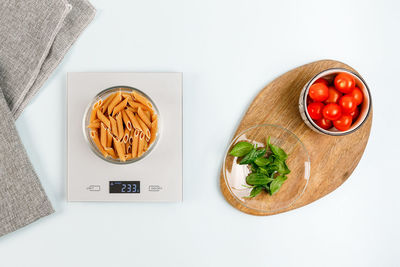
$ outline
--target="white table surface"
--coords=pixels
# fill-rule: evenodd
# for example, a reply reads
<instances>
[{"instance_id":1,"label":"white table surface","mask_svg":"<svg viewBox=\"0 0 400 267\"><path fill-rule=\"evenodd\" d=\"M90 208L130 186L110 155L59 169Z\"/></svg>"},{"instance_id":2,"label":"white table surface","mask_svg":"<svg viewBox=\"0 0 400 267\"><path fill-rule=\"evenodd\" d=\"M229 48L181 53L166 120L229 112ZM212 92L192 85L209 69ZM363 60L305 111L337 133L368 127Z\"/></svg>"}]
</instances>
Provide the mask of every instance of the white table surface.
<instances>
[{"instance_id":1,"label":"white table surface","mask_svg":"<svg viewBox=\"0 0 400 267\"><path fill-rule=\"evenodd\" d=\"M69 52L61 64L17 122L19 132L42 183L57 212L53 215L0 239L0 266L265 266L400 266L400 219L399 134L399 85L400 5L398 1L215 1L153 0L143 1L91 0L98 11L96 18ZM325 58L340 60L356 68L364 77L372 90L374 105L374 122L368 146L360 163L352 175L340 188L317 202L297 210L271 217L255 217L246 215L232 208L224 199L219 190L219 173L224 150L245 109L260 89L277 76L299 65ZM184 202L175 204L139 203L66 203L66 123L65 84L67 71L91 71L184 72Z\"/></svg>"}]
</instances>

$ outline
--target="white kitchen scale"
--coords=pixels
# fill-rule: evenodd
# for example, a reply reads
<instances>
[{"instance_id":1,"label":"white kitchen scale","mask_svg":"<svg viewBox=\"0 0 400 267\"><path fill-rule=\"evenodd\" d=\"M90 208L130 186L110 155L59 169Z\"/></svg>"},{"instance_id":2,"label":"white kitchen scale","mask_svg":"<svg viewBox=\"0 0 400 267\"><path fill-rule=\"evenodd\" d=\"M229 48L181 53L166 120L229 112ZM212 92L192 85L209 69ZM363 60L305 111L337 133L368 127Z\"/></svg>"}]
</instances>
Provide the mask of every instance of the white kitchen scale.
<instances>
[{"instance_id":1,"label":"white kitchen scale","mask_svg":"<svg viewBox=\"0 0 400 267\"><path fill-rule=\"evenodd\" d=\"M128 201L132 202L151 201L182 201L182 73L68 73L67 78L67 159L68 201ZM143 92L151 98L159 110L160 127L159 132L159 139L150 153L141 160L128 164L123 165L108 162L102 159L92 151L85 137L83 127L83 121L86 109L96 95L103 90L114 86L128 86L136 88Z\"/></svg>"}]
</instances>

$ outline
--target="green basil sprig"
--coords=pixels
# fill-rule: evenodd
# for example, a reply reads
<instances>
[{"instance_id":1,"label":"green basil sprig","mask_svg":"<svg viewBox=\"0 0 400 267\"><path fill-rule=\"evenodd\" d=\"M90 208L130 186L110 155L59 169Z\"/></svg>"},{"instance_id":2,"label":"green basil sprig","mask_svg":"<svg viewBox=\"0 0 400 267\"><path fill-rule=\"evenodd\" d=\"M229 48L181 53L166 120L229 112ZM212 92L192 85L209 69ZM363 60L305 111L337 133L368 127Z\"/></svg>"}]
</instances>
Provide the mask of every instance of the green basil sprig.
<instances>
[{"instance_id":1,"label":"green basil sprig","mask_svg":"<svg viewBox=\"0 0 400 267\"><path fill-rule=\"evenodd\" d=\"M286 163L288 156L283 149L270 143L270 136L266 140L266 144L265 148L258 148L249 142L243 141L237 143L231 150L229 154L242 159L238 160L240 165L248 164L251 172L246 178L246 182L252 189L248 198L254 197L261 193L264 190L271 195L277 193L287 178L286 175L291 172Z\"/></svg>"}]
</instances>

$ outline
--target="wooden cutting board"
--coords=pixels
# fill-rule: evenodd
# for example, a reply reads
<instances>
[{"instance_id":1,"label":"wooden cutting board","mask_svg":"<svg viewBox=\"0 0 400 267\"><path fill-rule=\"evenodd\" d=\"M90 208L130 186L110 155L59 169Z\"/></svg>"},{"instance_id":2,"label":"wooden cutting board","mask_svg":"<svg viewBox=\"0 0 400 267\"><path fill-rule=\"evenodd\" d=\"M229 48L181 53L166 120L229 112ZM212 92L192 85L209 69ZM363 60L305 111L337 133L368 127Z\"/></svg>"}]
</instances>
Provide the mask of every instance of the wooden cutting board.
<instances>
[{"instance_id":1,"label":"wooden cutting board","mask_svg":"<svg viewBox=\"0 0 400 267\"><path fill-rule=\"evenodd\" d=\"M310 154L311 166L311 176L305 192L291 207L274 213L266 213L253 210L244 206L233 197L227 187L221 169L220 182L221 191L228 202L237 209L248 214L264 216L289 211L306 205L317 200L333 191L349 178L362 156L368 140L372 123L372 109L366 122L354 133L344 136L337 137L324 135L314 132L303 122L298 109L299 96L302 89L308 81L321 71L331 68L343 68L351 70L357 73L354 69L343 63L332 60L322 60L298 67L280 76L267 85L254 99L239 125L234 136L252 126L265 123L281 125L296 134L304 144Z\"/></svg>"}]
</instances>

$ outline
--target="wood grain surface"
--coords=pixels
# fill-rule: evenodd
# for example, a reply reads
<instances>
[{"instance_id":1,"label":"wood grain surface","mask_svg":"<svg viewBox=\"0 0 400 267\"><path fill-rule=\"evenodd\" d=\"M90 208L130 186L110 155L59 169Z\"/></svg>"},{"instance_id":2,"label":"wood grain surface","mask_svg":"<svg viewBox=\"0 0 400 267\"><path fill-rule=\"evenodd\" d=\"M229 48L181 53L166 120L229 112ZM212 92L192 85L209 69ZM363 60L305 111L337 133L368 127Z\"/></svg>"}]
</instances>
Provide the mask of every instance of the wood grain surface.
<instances>
[{"instance_id":1,"label":"wood grain surface","mask_svg":"<svg viewBox=\"0 0 400 267\"><path fill-rule=\"evenodd\" d=\"M237 209L248 214L264 216L289 211L306 205L317 200L333 191L349 178L362 156L368 140L372 123L372 109L366 122L355 132L349 135L336 137L324 135L314 132L303 122L298 109L298 102L301 90L308 81L321 71L331 68L343 68L351 70L357 73L354 69L343 63L332 60L322 60L298 67L278 77L261 90L249 107L236 131L235 136L251 126L268 123L280 125L288 129L298 136L308 150L311 162L311 176L305 192L291 207L274 213L266 213L247 208L234 198L227 187L221 169L220 182L221 191L228 202Z\"/></svg>"}]
</instances>

